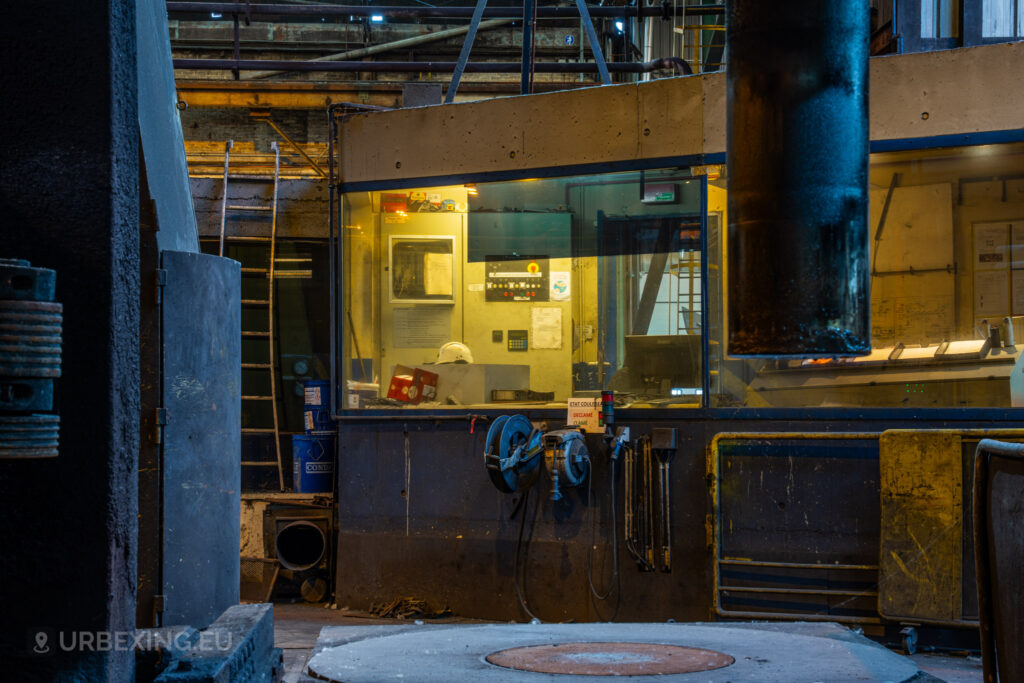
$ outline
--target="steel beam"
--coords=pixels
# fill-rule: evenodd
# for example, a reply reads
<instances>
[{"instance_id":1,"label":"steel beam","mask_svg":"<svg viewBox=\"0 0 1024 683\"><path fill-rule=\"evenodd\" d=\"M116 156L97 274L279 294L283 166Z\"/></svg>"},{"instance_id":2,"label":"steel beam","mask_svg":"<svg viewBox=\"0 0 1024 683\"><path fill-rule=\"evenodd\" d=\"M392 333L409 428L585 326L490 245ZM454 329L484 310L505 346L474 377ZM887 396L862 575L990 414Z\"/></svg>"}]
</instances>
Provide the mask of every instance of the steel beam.
<instances>
[{"instance_id":1,"label":"steel beam","mask_svg":"<svg viewBox=\"0 0 1024 683\"><path fill-rule=\"evenodd\" d=\"M429 17L471 17L475 8L464 7L390 6L362 5L333 5L325 4L303 5L231 3L181 2L171 1L166 3L168 13L177 15L188 13L208 15L212 13L227 15L236 13L252 17L263 16L308 16L317 17L340 16L363 16L380 15L388 17L416 18ZM629 8L629 14L645 17L697 16L725 14L725 4L694 7L653 7ZM538 7L537 18L576 18L579 12L571 7ZM488 7L482 15L486 18L521 18L523 8L514 6ZM623 17L623 7L590 7L590 14L595 17Z\"/></svg>"}]
</instances>

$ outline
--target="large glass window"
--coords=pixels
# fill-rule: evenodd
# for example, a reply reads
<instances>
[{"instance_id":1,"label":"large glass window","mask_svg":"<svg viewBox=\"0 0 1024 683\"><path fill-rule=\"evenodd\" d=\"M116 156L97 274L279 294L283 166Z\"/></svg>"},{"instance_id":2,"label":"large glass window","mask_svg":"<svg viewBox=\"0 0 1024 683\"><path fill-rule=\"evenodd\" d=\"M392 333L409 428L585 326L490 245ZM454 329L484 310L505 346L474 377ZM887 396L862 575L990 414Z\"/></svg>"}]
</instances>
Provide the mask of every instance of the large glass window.
<instances>
[{"instance_id":1,"label":"large glass window","mask_svg":"<svg viewBox=\"0 0 1024 683\"><path fill-rule=\"evenodd\" d=\"M921 38L946 38L959 36L959 0L921 0Z\"/></svg>"},{"instance_id":2,"label":"large glass window","mask_svg":"<svg viewBox=\"0 0 1024 683\"><path fill-rule=\"evenodd\" d=\"M619 406L673 407L702 404L702 280L703 178L687 167L644 171L346 194L343 200L341 309L345 408L427 408L521 404L565 406L571 398L595 398L603 387L616 390Z\"/></svg>"},{"instance_id":3,"label":"large glass window","mask_svg":"<svg viewBox=\"0 0 1024 683\"><path fill-rule=\"evenodd\" d=\"M861 358L764 359L748 360L713 357L711 365L711 406L995 407L1024 405L1024 367L1018 367L1024 348L1024 144L1006 144L873 154L870 160L870 190L872 354ZM711 349L721 348L724 298L717 268L725 259L726 170L720 167L718 179L708 175L708 226L711 305L709 309Z\"/></svg>"},{"instance_id":4,"label":"large glass window","mask_svg":"<svg viewBox=\"0 0 1024 683\"><path fill-rule=\"evenodd\" d=\"M988 38L1006 37L1007 38L1024 36L1024 0L982 0L982 36Z\"/></svg>"}]
</instances>

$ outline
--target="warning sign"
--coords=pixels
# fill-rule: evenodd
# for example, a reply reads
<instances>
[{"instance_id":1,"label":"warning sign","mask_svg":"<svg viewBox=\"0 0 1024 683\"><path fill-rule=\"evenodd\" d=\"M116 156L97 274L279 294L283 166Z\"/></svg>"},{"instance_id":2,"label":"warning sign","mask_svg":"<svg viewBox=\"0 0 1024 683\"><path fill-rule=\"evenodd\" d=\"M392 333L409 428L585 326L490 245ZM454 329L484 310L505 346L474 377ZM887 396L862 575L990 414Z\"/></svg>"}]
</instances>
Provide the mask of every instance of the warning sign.
<instances>
[{"instance_id":1,"label":"warning sign","mask_svg":"<svg viewBox=\"0 0 1024 683\"><path fill-rule=\"evenodd\" d=\"M600 398L569 398L566 424L578 426L588 433L599 433L603 431L603 424L601 419Z\"/></svg>"}]
</instances>

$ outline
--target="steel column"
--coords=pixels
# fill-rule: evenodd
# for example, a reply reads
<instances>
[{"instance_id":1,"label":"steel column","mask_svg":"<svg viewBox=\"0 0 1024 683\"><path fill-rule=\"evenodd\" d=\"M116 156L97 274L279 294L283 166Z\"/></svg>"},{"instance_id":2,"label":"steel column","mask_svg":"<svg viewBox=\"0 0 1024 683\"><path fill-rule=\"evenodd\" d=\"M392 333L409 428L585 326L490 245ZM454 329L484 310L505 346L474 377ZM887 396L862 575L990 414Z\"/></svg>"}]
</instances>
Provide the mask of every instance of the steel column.
<instances>
[{"instance_id":1,"label":"steel column","mask_svg":"<svg viewBox=\"0 0 1024 683\"><path fill-rule=\"evenodd\" d=\"M586 34L599 72L601 77L602 84L607 85L611 84L610 74L604 57L602 48L593 25L590 12L585 1L586 0L576 0L577 7L579 11Z\"/></svg>"},{"instance_id":2,"label":"steel column","mask_svg":"<svg viewBox=\"0 0 1024 683\"><path fill-rule=\"evenodd\" d=\"M870 351L870 310L868 248L868 81L869 3L865 0L796 0L784 3L766 3L761 0L737 0L727 6L729 61L727 81L728 246L728 352L732 355L851 356Z\"/></svg>"},{"instance_id":3,"label":"steel column","mask_svg":"<svg viewBox=\"0 0 1024 683\"><path fill-rule=\"evenodd\" d=\"M467 63L483 13L488 0L477 0L473 15L454 71L453 76L444 100L445 105L453 102L463 72Z\"/></svg>"}]
</instances>

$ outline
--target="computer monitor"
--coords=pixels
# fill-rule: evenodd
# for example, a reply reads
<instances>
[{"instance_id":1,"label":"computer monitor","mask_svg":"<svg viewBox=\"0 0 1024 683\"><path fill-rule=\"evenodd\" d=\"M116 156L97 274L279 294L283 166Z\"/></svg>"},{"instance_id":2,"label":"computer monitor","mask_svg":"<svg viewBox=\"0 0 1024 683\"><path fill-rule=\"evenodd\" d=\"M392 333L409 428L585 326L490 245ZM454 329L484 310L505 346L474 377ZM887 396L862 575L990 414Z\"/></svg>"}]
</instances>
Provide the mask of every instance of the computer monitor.
<instances>
[{"instance_id":1,"label":"computer monitor","mask_svg":"<svg viewBox=\"0 0 1024 683\"><path fill-rule=\"evenodd\" d=\"M671 396L674 390L698 388L702 386L701 375L702 339L701 335L626 335L625 340L625 356L623 369L628 369L629 384L632 392L652 396Z\"/></svg>"}]
</instances>

